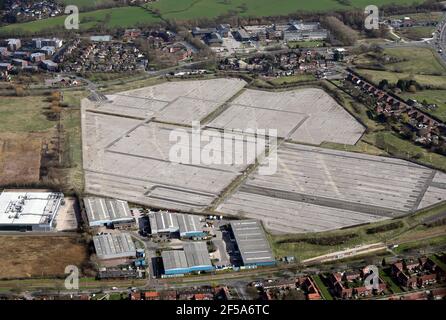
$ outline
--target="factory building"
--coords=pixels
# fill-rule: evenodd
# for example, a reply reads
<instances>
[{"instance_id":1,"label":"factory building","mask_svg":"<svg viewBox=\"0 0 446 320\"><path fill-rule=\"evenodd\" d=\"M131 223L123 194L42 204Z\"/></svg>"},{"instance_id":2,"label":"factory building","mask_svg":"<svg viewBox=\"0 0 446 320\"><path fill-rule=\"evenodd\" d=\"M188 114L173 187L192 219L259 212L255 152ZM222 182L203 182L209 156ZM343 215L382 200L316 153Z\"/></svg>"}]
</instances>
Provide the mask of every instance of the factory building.
<instances>
[{"instance_id":1,"label":"factory building","mask_svg":"<svg viewBox=\"0 0 446 320\"><path fill-rule=\"evenodd\" d=\"M244 267L270 266L277 264L261 223L257 220L242 220L240 221L235 221L231 222L231 228L235 238L243 263Z\"/></svg>"},{"instance_id":2,"label":"factory building","mask_svg":"<svg viewBox=\"0 0 446 320\"><path fill-rule=\"evenodd\" d=\"M62 47L63 45L63 40L56 38L49 39L39 38L34 38L36 39L32 39L33 46L37 49L41 49L42 47L49 46L54 47L58 49Z\"/></svg>"},{"instance_id":3,"label":"factory building","mask_svg":"<svg viewBox=\"0 0 446 320\"><path fill-rule=\"evenodd\" d=\"M55 227L55 218L59 210L60 206L64 204L64 197L62 193L40 192L21 192L3 191L0 196L0 230L23 231L52 231Z\"/></svg>"},{"instance_id":4,"label":"factory building","mask_svg":"<svg viewBox=\"0 0 446 320\"><path fill-rule=\"evenodd\" d=\"M284 32L284 41L298 41L319 40L324 40L328 38L328 32L326 29L322 29L319 23L313 23L293 22L295 23L290 23L288 28Z\"/></svg>"},{"instance_id":5,"label":"factory building","mask_svg":"<svg viewBox=\"0 0 446 320\"><path fill-rule=\"evenodd\" d=\"M131 259L136 258L136 248L134 243L130 235L126 233L120 233L116 234L110 234L98 235L93 237L94 246L96 251L97 257L102 260L122 259L124 258Z\"/></svg>"},{"instance_id":6,"label":"factory building","mask_svg":"<svg viewBox=\"0 0 446 320\"><path fill-rule=\"evenodd\" d=\"M208 250L205 242L189 242L184 244L183 250L171 250L162 252L162 257L164 268L164 272L165 276L178 276L195 272L207 272L215 270L210 259Z\"/></svg>"},{"instance_id":7,"label":"factory building","mask_svg":"<svg viewBox=\"0 0 446 320\"><path fill-rule=\"evenodd\" d=\"M90 228L91 227L96 227L105 226L119 228L123 228L133 226L135 222L135 220L131 213L128 202L114 199L107 199L96 197L88 197L84 199L85 210L88 218Z\"/></svg>"},{"instance_id":8,"label":"factory building","mask_svg":"<svg viewBox=\"0 0 446 320\"><path fill-rule=\"evenodd\" d=\"M157 212L152 212L149 214L149 218L151 230L151 235L167 235L169 236L173 234L178 233L181 238L195 238L193 237L201 238L207 236L207 233L203 231L204 228L203 217L194 215L175 213L164 211Z\"/></svg>"}]
</instances>

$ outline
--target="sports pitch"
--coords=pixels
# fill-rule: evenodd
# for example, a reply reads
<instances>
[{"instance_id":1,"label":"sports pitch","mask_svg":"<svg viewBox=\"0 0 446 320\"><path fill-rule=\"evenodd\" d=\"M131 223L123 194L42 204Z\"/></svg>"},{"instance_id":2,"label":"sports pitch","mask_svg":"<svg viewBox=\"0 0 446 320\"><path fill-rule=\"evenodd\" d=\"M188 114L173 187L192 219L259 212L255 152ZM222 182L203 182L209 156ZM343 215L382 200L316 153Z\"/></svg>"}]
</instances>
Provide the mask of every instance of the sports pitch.
<instances>
[{"instance_id":1,"label":"sports pitch","mask_svg":"<svg viewBox=\"0 0 446 320\"><path fill-rule=\"evenodd\" d=\"M211 80L171 82L107 96L108 101L92 101L85 99L82 103L82 118L84 169L87 193L121 199L149 206L187 212L216 212L228 215L261 219L271 232L290 233L322 231L397 217L443 200L446 196L445 177L433 170L401 160L323 149L316 146L325 141L353 144L359 139L365 129L327 94L319 89L304 89L277 93L244 89L245 82L235 79L215 79ZM188 158L177 163L171 161L172 149L178 141L172 138L172 132L182 131L190 137L192 129L192 121L201 121L202 141L229 131L232 137L222 136L213 152L226 161L219 163L193 162L191 154L203 154L207 143L197 146L183 141L179 144L187 150ZM264 163L269 144L254 144L252 134L245 129L277 129L279 134L278 153L278 171L272 175L259 175L257 162ZM238 141L244 150L255 150L254 156L242 156L242 161L232 161L237 155L227 153L226 142ZM303 146L300 141L314 146Z\"/></svg>"}]
</instances>

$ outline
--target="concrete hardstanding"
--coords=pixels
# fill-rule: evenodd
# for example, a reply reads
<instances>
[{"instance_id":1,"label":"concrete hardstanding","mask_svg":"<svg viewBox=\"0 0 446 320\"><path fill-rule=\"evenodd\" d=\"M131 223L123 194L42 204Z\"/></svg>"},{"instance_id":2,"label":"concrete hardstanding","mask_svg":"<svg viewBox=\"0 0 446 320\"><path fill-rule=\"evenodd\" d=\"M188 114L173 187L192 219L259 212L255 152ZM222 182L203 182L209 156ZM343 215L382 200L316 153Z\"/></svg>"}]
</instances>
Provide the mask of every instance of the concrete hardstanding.
<instances>
[{"instance_id":1,"label":"concrete hardstanding","mask_svg":"<svg viewBox=\"0 0 446 320\"><path fill-rule=\"evenodd\" d=\"M402 160L319 148L288 143L284 143L278 150L278 171L275 175L263 176L254 172L238 190L230 196L217 208L218 212L263 220L267 228L275 232L285 232L292 233L324 231L401 216L415 211L421 207L439 202L446 197L446 187L439 183L443 178L442 174L428 168Z\"/></svg>"}]
</instances>

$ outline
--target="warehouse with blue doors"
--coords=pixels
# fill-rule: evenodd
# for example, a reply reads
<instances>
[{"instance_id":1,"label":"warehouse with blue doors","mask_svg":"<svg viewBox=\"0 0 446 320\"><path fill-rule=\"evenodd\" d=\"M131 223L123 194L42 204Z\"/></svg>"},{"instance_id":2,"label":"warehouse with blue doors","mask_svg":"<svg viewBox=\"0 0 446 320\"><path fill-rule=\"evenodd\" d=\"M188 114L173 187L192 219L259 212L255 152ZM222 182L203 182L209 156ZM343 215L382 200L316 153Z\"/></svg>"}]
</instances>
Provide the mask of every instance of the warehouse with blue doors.
<instances>
[{"instance_id":1,"label":"warehouse with blue doors","mask_svg":"<svg viewBox=\"0 0 446 320\"><path fill-rule=\"evenodd\" d=\"M204 218L196 215L184 214L165 211L159 211L157 212L150 212L149 217L151 232L152 236L161 235L170 235L178 233L181 238L202 238L209 235L204 230Z\"/></svg>"},{"instance_id":2,"label":"warehouse with blue doors","mask_svg":"<svg viewBox=\"0 0 446 320\"><path fill-rule=\"evenodd\" d=\"M207 247L206 242L188 242L184 243L183 250L164 250L161 255L162 257L164 268L164 276L179 276L196 272L211 272L215 270L210 259Z\"/></svg>"},{"instance_id":3,"label":"warehouse with blue doors","mask_svg":"<svg viewBox=\"0 0 446 320\"><path fill-rule=\"evenodd\" d=\"M244 267L253 268L260 266L271 266L276 264L276 261L265 233L260 221L256 220L242 220L238 221L233 221L230 223L233 234L237 244Z\"/></svg>"}]
</instances>

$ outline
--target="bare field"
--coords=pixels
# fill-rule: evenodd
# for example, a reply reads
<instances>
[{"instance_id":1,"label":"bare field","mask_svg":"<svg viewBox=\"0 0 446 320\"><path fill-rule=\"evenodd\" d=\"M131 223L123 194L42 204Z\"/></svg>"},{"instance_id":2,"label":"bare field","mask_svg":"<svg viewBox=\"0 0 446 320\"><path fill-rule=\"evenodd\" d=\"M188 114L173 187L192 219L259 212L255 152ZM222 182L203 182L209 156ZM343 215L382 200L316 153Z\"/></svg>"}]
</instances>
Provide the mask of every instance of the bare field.
<instances>
[{"instance_id":1,"label":"bare field","mask_svg":"<svg viewBox=\"0 0 446 320\"><path fill-rule=\"evenodd\" d=\"M30 184L38 182L40 177L42 138L35 135L17 134L3 134L0 138L0 185L21 184Z\"/></svg>"},{"instance_id":2,"label":"bare field","mask_svg":"<svg viewBox=\"0 0 446 320\"><path fill-rule=\"evenodd\" d=\"M64 275L64 270L67 265L75 265L81 268L82 263L88 260L88 254L86 246L78 242L79 237L59 236L0 236L1 245L0 248L0 278L5 279L17 278L40 277L55 276Z\"/></svg>"},{"instance_id":3,"label":"bare field","mask_svg":"<svg viewBox=\"0 0 446 320\"><path fill-rule=\"evenodd\" d=\"M80 105L81 92L72 91L68 94L70 107L62 108L60 122L54 118L49 97L41 95L33 95L22 97L0 97L0 185L12 184L50 183L59 185L68 190L81 190L83 186L81 167L80 111L75 108L78 100ZM63 130L56 129L59 122Z\"/></svg>"}]
</instances>

